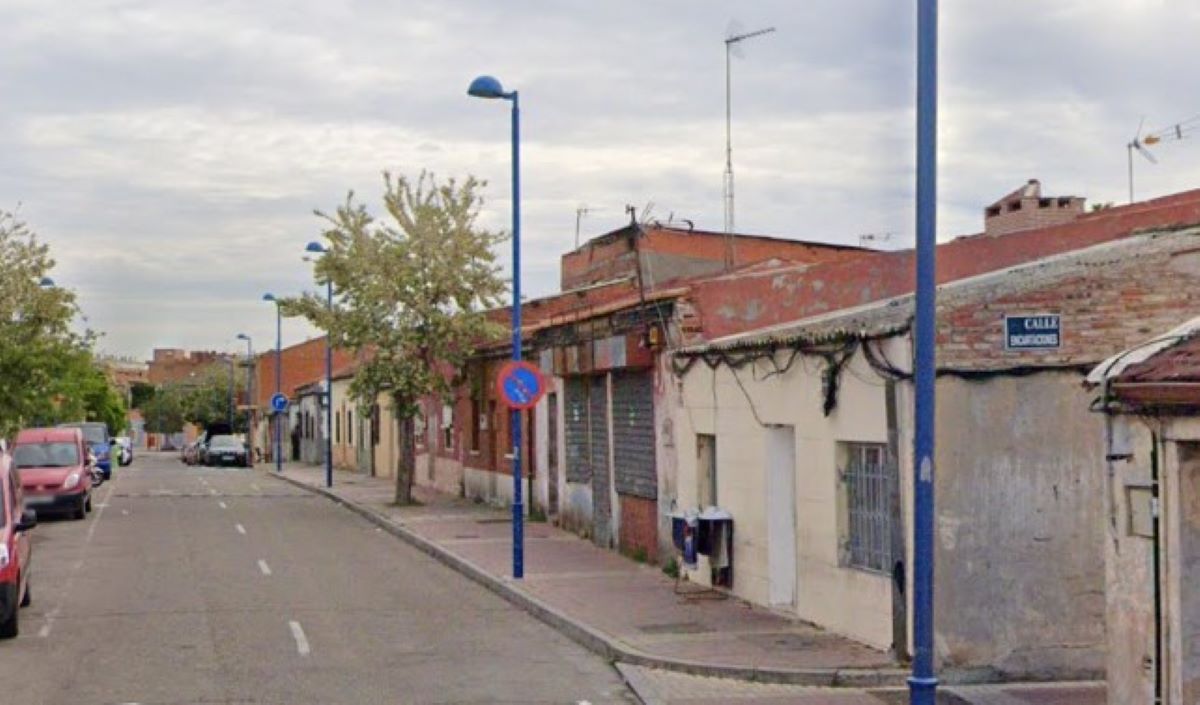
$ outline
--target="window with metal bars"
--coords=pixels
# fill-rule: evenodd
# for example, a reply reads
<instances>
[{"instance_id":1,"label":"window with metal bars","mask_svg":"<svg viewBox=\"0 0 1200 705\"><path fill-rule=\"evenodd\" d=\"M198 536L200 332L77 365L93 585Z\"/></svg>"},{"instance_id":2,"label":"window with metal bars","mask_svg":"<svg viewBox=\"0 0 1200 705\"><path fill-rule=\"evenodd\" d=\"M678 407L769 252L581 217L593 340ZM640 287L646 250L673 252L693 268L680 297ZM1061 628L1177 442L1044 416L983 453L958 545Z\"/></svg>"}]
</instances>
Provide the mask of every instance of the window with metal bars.
<instances>
[{"instance_id":1,"label":"window with metal bars","mask_svg":"<svg viewBox=\"0 0 1200 705\"><path fill-rule=\"evenodd\" d=\"M843 484L844 512L841 559L843 565L876 572L889 572L891 547L889 511L890 474L885 444L843 443L842 448L841 479Z\"/></svg>"}]
</instances>

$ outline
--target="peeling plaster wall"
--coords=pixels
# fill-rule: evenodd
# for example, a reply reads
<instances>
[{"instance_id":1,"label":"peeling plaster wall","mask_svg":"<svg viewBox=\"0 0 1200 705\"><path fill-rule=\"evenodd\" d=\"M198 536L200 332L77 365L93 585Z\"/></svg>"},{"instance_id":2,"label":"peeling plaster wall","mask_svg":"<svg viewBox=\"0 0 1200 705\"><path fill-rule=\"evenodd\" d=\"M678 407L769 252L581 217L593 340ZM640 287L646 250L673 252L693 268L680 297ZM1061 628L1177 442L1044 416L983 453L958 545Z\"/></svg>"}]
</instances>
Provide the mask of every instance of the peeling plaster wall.
<instances>
[{"instance_id":1,"label":"peeling plaster wall","mask_svg":"<svg viewBox=\"0 0 1200 705\"><path fill-rule=\"evenodd\" d=\"M971 381L945 376L938 380L937 651L944 668L959 670L994 670L1016 677L1096 677L1104 671L1103 419L1090 411L1078 372L1048 371L1031 375ZM821 363L806 357L785 374L768 377L763 363L733 372L723 366L714 371L699 363L682 379L682 404L675 433L679 506L694 507L697 500L696 433L717 435L718 502L735 516L734 593L754 603L767 604L768 588L764 423L793 425L796 433L797 616L881 649L892 645L890 577L842 566L839 551L841 513L836 452L838 441L887 442L883 381L857 353L842 376L837 408L828 418L821 415ZM898 425L904 534L911 545L912 385L897 384ZM885 341L887 358L899 362L908 359L908 338Z\"/></svg>"},{"instance_id":2,"label":"peeling plaster wall","mask_svg":"<svg viewBox=\"0 0 1200 705\"><path fill-rule=\"evenodd\" d=\"M562 528L572 531L587 539L591 537L593 522L593 510L592 489L590 484L578 483L564 483L565 491L560 497L560 506L559 521Z\"/></svg>"},{"instance_id":3,"label":"peeling plaster wall","mask_svg":"<svg viewBox=\"0 0 1200 705\"><path fill-rule=\"evenodd\" d=\"M1165 702L1189 705L1200 701L1200 419L1189 417L1164 418L1161 422L1130 416L1116 416L1113 422L1133 440L1133 458L1115 463L1114 492L1107 505L1113 513L1111 523L1105 523L1107 599L1107 676L1109 703L1153 702L1154 689L1154 571L1151 538L1130 534L1130 509L1125 490L1126 485L1148 486L1151 479L1151 429L1157 426L1164 441L1160 449L1161 543L1161 596L1163 608Z\"/></svg>"},{"instance_id":4,"label":"peeling plaster wall","mask_svg":"<svg viewBox=\"0 0 1200 705\"><path fill-rule=\"evenodd\" d=\"M1167 443L1166 456L1168 494L1166 506L1168 532L1168 604L1170 646L1168 675L1172 694L1171 702L1200 703L1200 441L1196 434L1189 434L1182 428L1176 428L1163 435L1170 439L1191 438L1184 442L1173 440Z\"/></svg>"},{"instance_id":5,"label":"peeling plaster wall","mask_svg":"<svg viewBox=\"0 0 1200 705\"><path fill-rule=\"evenodd\" d=\"M676 553L672 538L669 514L678 504L679 453L683 450L678 435L680 425L679 416L683 408L682 383L671 371L669 355L659 355L656 359L654 400L656 459L658 486L658 540L660 561L665 562Z\"/></svg>"},{"instance_id":6,"label":"peeling plaster wall","mask_svg":"<svg viewBox=\"0 0 1200 705\"><path fill-rule=\"evenodd\" d=\"M734 516L733 592L740 597L763 606L769 602L767 524L766 432L761 424L793 425L796 437L796 615L838 633L884 650L892 641L891 584L889 576L840 565L837 448L838 441L887 443L884 381L867 365L860 352L854 356L842 376L837 408L827 417L822 414L821 360L803 357L785 374L767 377L770 367L761 362L734 372L723 365L714 371L698 363L682 379L682 409L678 412L675 439L678 462L678 495L681 508L694 508L698 501L696 434L717 435L717 502ZM888 356L895 360L904 360L897 341L887 342Z\"/></svg>"},{"instance_id":7,"label":"peeling plaster wall","mask_svg":"<svg viewBox=\"0 0 1200 705\"><path fill-rule=\"evenodd\" d=\"M1152 541L1148 538L1131 536L1128 530L1130 518L1125 497L1125 485L1130 484L1148 485L1150 481L1150 433L1139 421L1128 417L1114 417L1114 426L1125 426L1134 442L1131 460L1114 462L1112 488L1104 495L1105 511L1099 533L1104 542L1106 591L1107 671L1108 695L1110 703L1148 703L1153 701L1154 650ZM1100 475L1106 476L1103 464Z\"/></svg>"},{"instance_id":8,"label":"peeling plaster wall","mask_svg":"<svg viewBox=\"0 0 1200 705\"><path fill-rule=\"evenodd\" d=\"M461 466L463 495L469 499L479 500L495 506L504 507L511 507L513 500L513 475ZM525 499L530 496L530 480L527 475L523 477L522 494ZM531 503L524 501L524 513L528 515ZM441 465L449 461L439 458L439 474L443 472ZM448 488L441 490L447 492L458 492L456 490Z\"/></svg>"},{"instance_id":9,"label":"peeling plaster wall","mask_svg":"<svg viewBox=\"0 0 1200 705\"><path fill-rule=\"evenodd\" d=\"M1103 417L1087 410L1092 395L1081 388L1082 376L1073 372L1047 371L1025 376L993 377L978 381L942 376L937 384L937 399L936 651L947 668L994 667L1007 675L1037 678L1095 677L1104 670L1104 558L1102 543L1104 476Z\"/></svg>"}]
</instances>

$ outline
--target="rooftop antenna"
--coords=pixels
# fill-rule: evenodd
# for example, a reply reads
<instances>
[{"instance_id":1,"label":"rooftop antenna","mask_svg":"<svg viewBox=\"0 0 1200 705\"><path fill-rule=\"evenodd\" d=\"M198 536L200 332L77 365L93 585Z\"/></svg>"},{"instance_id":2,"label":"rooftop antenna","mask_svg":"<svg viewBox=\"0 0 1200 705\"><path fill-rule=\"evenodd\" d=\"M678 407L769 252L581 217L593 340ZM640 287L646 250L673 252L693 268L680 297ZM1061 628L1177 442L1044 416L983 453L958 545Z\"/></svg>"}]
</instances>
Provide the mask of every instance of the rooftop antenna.
<instances>
[{"instance_id":1,"label":"rooftop antenna","mask_svg":"<svg viewBox=\"0 0 1200 705\"><path fill-rule=\"evenodd\" d=\"M739 22L734 20L729 23L724 41L726 50L726 165L723 179L724 229L726 236L725 269L729 270L733 265L734 255L731 235L735 228L734 185L731 132L731 56L744 56L740 46L741 42L776 31L774 26L750 32L744 32Z\"/></svg>"},{"instance_id":2,"label":"rooftop antenna","mask_svg":"<svg viewBox=\"0 0 1200 705\"><path fill-rule=\"evenodd\" d=\"M1127 145L1129 202L1133 203L1135 198L1134 185L1134 163L1133 154L1135 150L1152 164L1157 164L1158 160L1146 147L1164 142L1175 141L1183 139L1200 127L1200 115L1196 115L1163 129L1145 135L1141 134L1144 122L1144 118L1139 122L1139 126L1134 138Z\"/></svg>"},{"instance_id":3,"label":"rooftop antenna","mask_svg":"<svg viewBox=\"0 0 1200 705\"><path fill-rule=\"evenodd\" d=\"M893 235L890 231L885 233L867 233L859 235L859 246L864 248L868 246L869 243L879 243L888 242L892 239Z\"/></svg>"},{"instance_id":4,"label":"rooftop antenna","mask_svg":"<svg viewBox=\"0 0 1200 705\"><path fill-rule=\"evenodd\" d=\"M581 228L581 223L582 217L590 213L595 209L589 207L585 204L580 204L576 209L575 238L575 248L579 249L579 244Z\"/></svg>"}]
</instances>

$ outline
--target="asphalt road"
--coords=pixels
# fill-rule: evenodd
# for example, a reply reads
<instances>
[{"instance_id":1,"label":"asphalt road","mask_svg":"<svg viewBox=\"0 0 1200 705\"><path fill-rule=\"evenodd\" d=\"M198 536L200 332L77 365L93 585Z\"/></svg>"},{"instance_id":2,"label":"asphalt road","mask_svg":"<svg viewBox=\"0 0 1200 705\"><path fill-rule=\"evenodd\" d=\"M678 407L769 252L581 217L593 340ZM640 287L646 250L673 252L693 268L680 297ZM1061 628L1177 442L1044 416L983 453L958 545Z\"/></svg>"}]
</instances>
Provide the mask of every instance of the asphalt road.
<instances>
[{"instance_id":1,"label":"asphalt road","mask_svg":"<svg viewBox=\"0 0 1200 705\"><path fill-rule=\"evenodd\" d=\"M635 703L613 667L503 600L332 503L248 470L185 468L174 455L143 455L98 491L94 511L85 521L45 520L34 530L33 605L22 611L20 638L0 643L0 702L25 704L278 703L283 705L397 703Z\"/></svg>"}]
</instances>

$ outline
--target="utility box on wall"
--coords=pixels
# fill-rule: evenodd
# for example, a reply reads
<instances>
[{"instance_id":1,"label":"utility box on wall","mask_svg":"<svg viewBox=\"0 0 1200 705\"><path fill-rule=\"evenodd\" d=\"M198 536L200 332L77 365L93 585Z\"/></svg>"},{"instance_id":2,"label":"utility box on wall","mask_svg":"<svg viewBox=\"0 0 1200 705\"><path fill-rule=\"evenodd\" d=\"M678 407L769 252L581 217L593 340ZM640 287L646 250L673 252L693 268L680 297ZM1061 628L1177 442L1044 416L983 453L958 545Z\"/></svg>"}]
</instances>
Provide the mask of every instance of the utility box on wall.
<instances>
[{"instance_id":1,"label":"utility box on wall","mask_svg":"<svg viewBox=\"0 0 1200 705\"><path fill-rule=\"evenodd\" d=\"M1126 535L1147 538L1153 538L1154 503L1153 491L1151 485L1139 484L1126 484L1125 489L1126 517Z\"/></svg>"}]
</instances>

